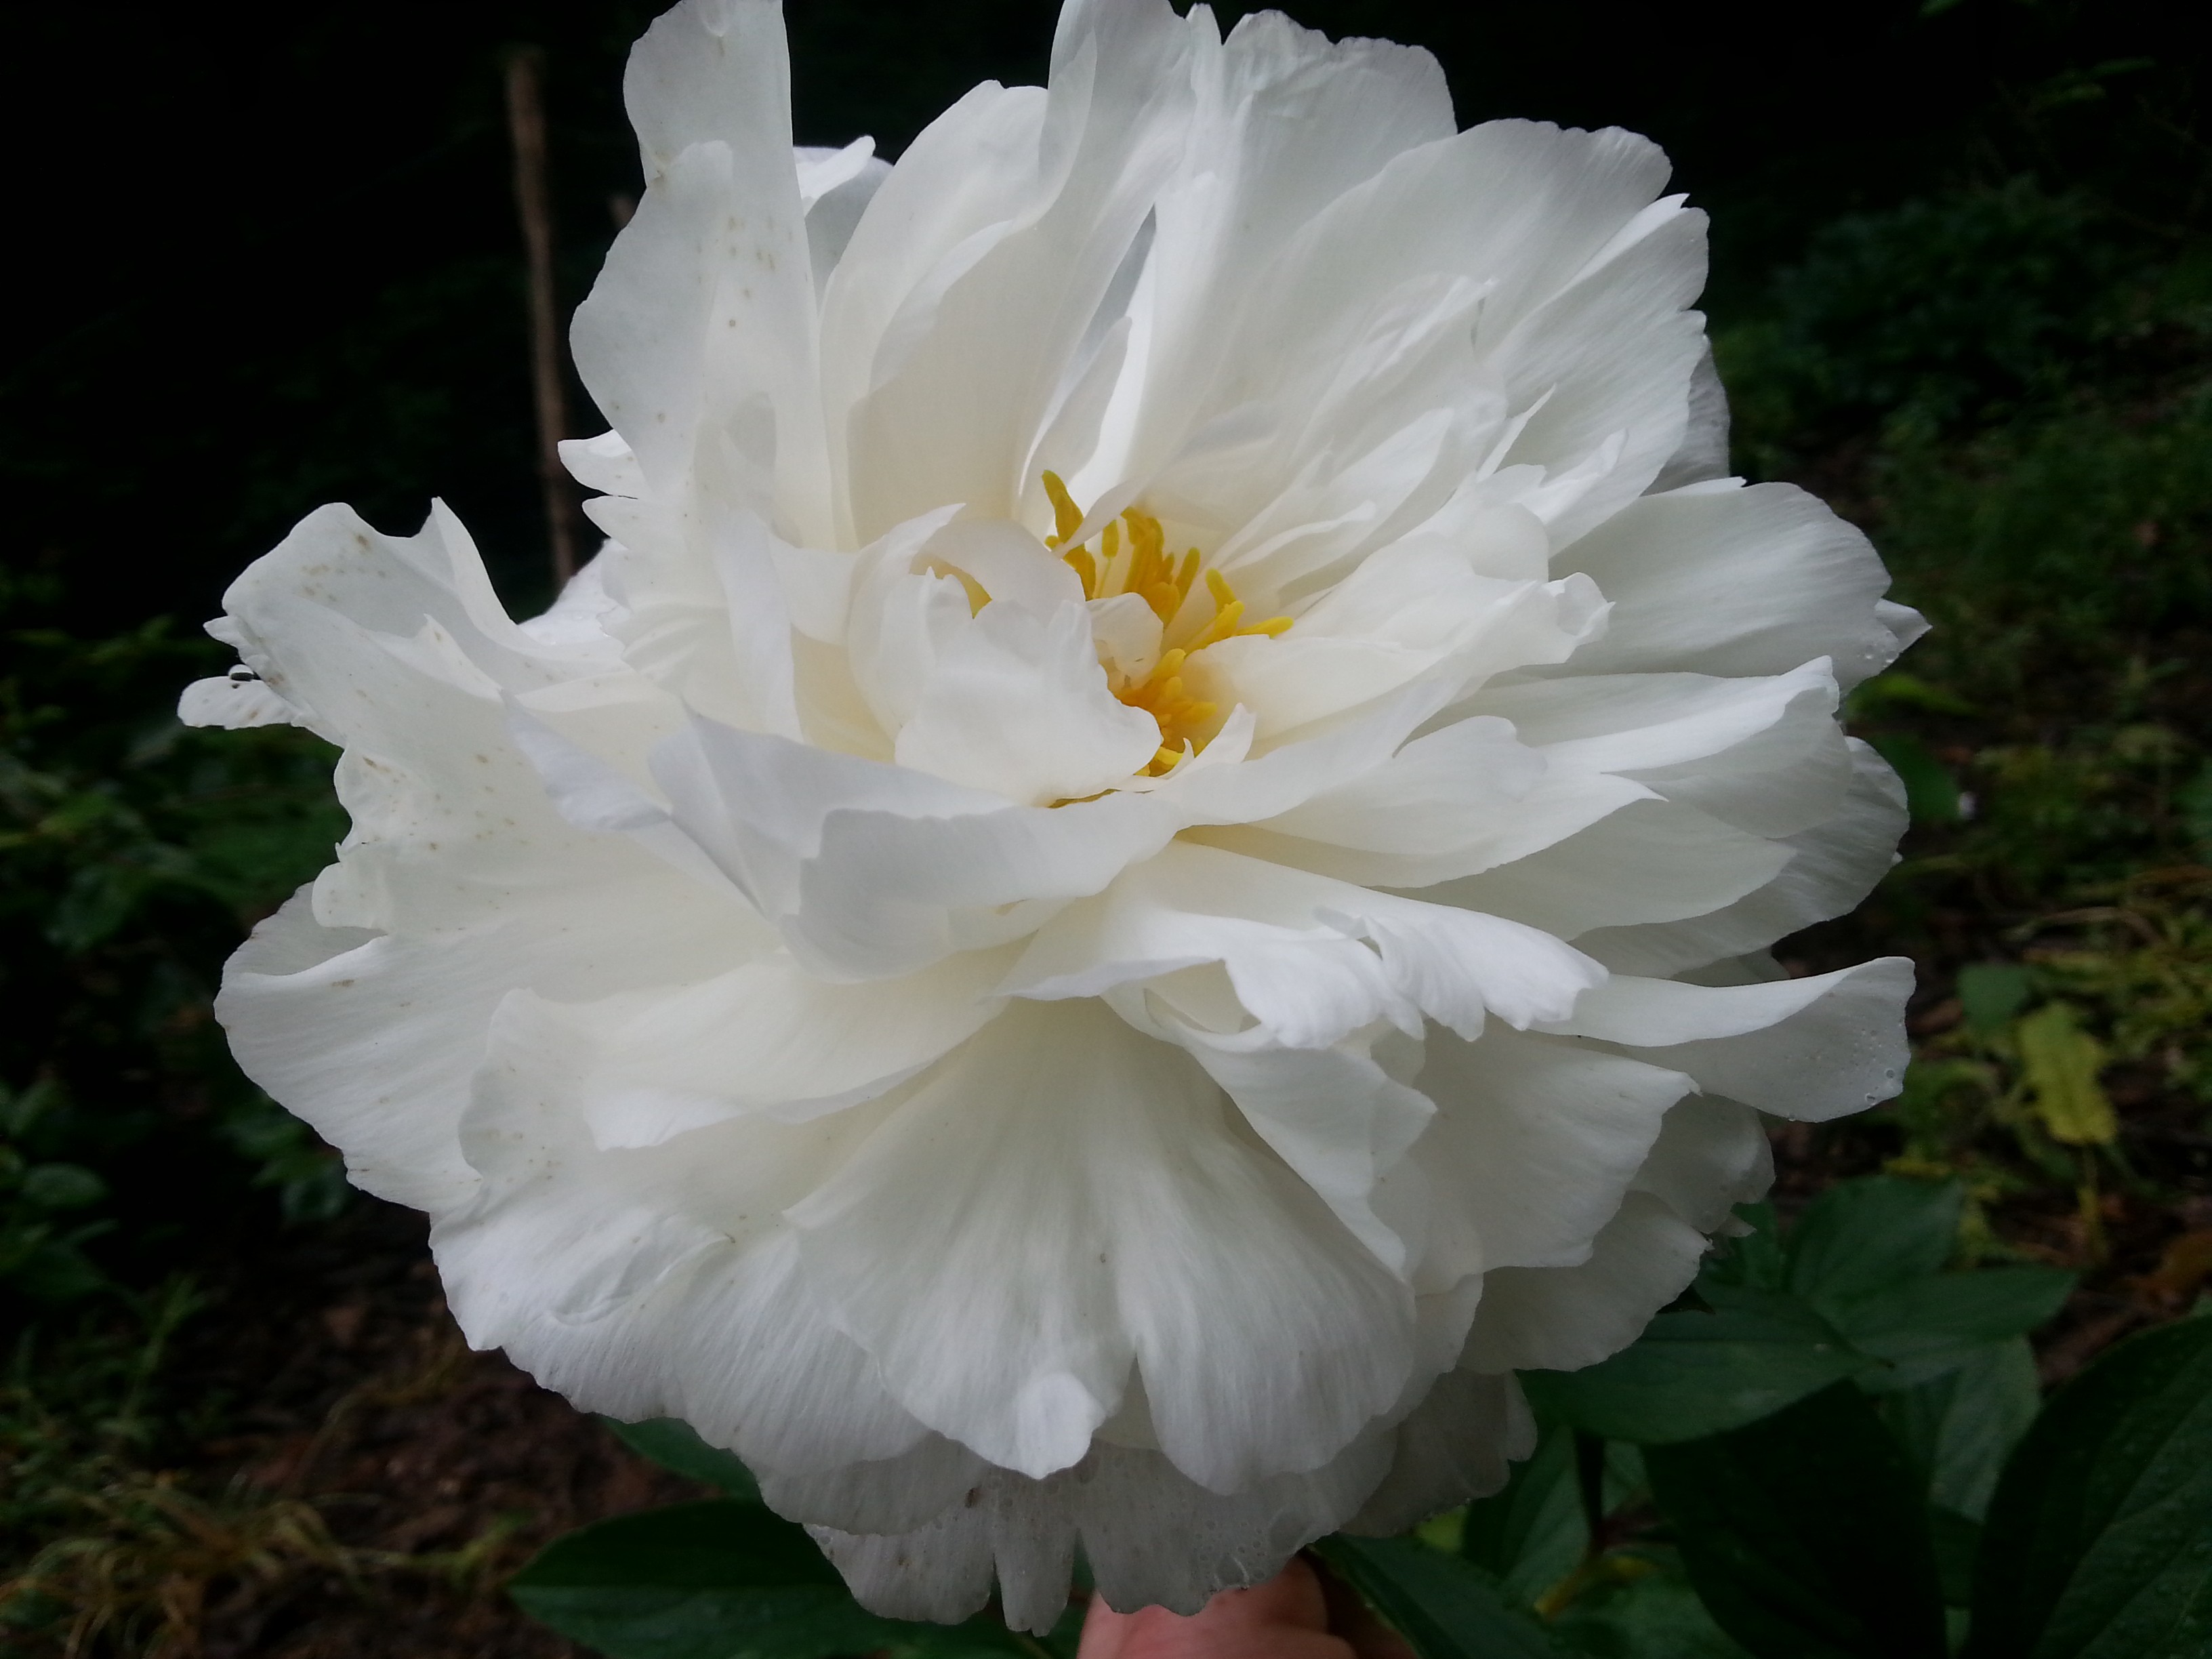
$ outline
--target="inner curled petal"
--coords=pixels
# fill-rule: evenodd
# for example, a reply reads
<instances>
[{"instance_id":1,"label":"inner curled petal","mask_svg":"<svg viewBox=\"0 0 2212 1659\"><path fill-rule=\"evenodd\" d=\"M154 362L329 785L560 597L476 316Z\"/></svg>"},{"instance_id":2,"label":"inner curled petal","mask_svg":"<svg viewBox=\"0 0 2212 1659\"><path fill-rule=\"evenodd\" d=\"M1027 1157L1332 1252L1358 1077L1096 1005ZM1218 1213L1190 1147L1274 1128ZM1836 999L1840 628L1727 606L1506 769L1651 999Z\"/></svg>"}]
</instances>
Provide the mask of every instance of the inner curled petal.
<instances>
[{"instance_id":1,"label":"inner curled petal","mask_svg":"<svg viewBox=\"0 0 2212 1659\"><path fill-rule=\"evenodd\" d=\"M1131 660L1122 656L1111 635L1100 639L1100 654L1114 694L1121 702L1151 714L1160 731L1160 747L1141 775L1157 777L1205 748L1219 730L1224 713L1218 701L1201 696L1194 682L1192 660L1224 640L1245 636L1279 637L1293 626L1287 615L1249 623L1243 620L1245 605L1224 573L1203 569L1206 603L1193 599L1203 558L1195 546L1177 557L1166 552L1164 531L1158 520L1133 507L1104 526L1093 544L1069 543L1086 517L1057 474L1046 471L1042 479L1054 511L1055 530L1044 539L1080 577L1086 599L1093 602L1127 596L1140 599L1158 620L1161 649Z\"/></svg>"}]
</instances>

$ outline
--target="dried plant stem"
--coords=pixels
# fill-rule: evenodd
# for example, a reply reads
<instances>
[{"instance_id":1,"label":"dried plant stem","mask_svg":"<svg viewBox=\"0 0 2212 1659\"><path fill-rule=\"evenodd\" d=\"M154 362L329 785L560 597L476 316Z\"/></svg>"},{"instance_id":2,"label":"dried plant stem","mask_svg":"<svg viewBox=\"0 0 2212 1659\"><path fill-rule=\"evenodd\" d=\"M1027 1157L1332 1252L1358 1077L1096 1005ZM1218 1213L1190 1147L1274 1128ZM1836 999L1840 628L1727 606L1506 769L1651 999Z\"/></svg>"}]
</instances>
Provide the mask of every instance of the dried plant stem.
<instances>
[{"instance_id":1,"label":"dried plant stem","mask_svg":"<svg viewBox=\"0 0 2212 1659\"><path fill-rule=\"evenodd\" d=\"M549 532L550 563L556 590L574 574L576 566L574 518L567 477L557 451L567 428L566 398L560 363L543 82L544 52L537 47L523 47L510 54L506 67L506 100L514 152L516 203L526 249L531 369L538 437L538 464Z\"/></svg>"}]
</instances>

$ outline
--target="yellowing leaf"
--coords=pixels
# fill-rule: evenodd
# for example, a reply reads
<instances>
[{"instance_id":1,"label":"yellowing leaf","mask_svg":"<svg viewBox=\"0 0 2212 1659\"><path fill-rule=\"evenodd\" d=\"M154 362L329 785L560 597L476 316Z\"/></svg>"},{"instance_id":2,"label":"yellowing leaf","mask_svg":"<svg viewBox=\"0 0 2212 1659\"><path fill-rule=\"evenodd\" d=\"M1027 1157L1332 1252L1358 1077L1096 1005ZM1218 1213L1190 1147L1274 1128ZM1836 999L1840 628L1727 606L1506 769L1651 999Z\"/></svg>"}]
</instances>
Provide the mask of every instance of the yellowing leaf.
<instances>
[{"instance_id":1,"label":"yellowing leaf","mask_svg":"<svg viewBox=\"0 0 2212 1659\"><path fill-rule=\"evenodd\" d=\"M2019 1019L2013 1030L2033 1107L2054 1139L2074 1145L2108 1144L2116 1138L2118 1126L2113 1109L2097 1078L2106 1055L2096 1038L2079 1028L2074 1009L2065 1003L2051 1003Z\"/></svg>"}]
</instances>

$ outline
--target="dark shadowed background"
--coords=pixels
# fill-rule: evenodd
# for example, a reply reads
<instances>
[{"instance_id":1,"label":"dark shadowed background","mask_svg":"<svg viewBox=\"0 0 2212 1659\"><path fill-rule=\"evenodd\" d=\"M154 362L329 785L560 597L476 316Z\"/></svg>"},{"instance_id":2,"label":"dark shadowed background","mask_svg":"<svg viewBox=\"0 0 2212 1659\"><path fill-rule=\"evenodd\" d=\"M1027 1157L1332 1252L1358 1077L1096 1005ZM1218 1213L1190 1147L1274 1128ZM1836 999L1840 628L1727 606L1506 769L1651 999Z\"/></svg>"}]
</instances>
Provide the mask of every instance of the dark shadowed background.
<instances>
[{"instance_id":1,"label":"dark shadowed background","mask_svg":"<svg viewBox=\"0 0 2212 1659\"><path fill-rule=\"evenodd\" d=\"M519 258L499 65L518 43L545 48L563 301L581 298L613 230L609 203L640 183L617 94L623 52L657 8L635 3L424 4L367 7L17 7L10 17L9 151L27 162L17 210L15 321L0 375L1 470L14 509L10 558L59 574L74 604L115 622L159 612L213 615L223 582L315 503L344 499L386 529L413 528L434 492L457 507L517 597L540 598ZM1714 213L1714 313L1723 325L1757 308L1766 277L1826 221L1960 185L2033 174L2048 189L2088 188L2130 226L2171 228L2201 212L2197 7L2148 0L2026 3L2019 0L1828 0L1783 9L1747 0L1553 0L1540 6L1313 0L1296 15L1331 34L1371 33L1427 46L1445 64L1462 124L1506 115L1643 131L1675 159L1676 185ZM893 157L927 118L979 79L1040 80L1054 21L1045 0L795 0L789 9L799 139L836 144L867 132Z\"/></svg>"}]
</instances>

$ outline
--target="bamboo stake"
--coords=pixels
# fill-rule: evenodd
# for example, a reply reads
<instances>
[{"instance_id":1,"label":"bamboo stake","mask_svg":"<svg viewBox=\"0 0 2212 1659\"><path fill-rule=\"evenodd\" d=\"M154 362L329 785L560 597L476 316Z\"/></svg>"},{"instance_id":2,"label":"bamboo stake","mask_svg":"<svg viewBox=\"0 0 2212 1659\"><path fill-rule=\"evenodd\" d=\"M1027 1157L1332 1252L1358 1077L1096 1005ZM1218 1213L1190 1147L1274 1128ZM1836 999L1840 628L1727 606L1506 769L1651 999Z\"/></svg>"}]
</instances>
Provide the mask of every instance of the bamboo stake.
<instances>
[{"instance_id":1,"label":"bamboo stake","mask_svg":"<svg viewBox=\"0 0 2212 1659\"><path fill-rule=\"evenodd\" d=\"M505 80L506 100L514 153L515 197L526 251L532 380L538 444L538 463L549 534L550 563L556 592L574 575L576 566L574 516L567 477L557 448L567 430L566 398L560 360L555 283L553 222L548 181L546 131L543 92L543 50L523 46L507 57Z\"/></svg>"}]
</instances>

